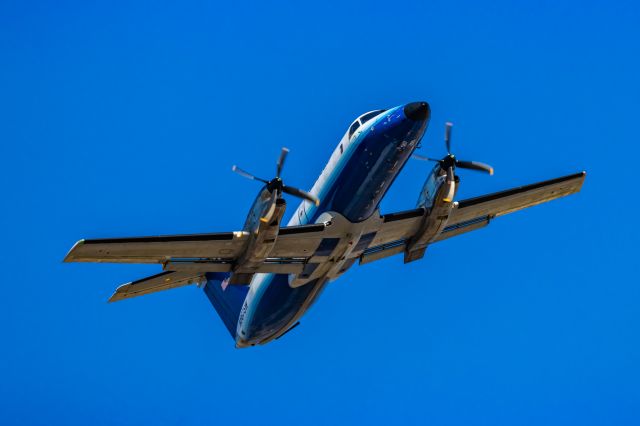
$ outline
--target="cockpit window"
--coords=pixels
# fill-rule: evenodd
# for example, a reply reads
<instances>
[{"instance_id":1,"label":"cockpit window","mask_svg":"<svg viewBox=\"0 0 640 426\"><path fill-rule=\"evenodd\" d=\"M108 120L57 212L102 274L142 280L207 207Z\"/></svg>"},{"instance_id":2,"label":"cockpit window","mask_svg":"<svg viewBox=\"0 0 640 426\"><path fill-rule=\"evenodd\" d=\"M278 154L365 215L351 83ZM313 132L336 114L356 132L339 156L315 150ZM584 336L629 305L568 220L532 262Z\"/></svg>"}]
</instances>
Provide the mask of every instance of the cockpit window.
<instances>
[{"instance_id":1,"label":"cockpit window","mask_svg":"<svg viewBox=\"0 0 640 426\"><path fill-rule=\"evenodd\" d=\"M377 111L372 111L368 113L367 113L360 117L360 120L363 124L385 111L383 110L375 110Z\"/></svg>"},{"instance_id":2,"label":"cockpit window","mask_svg":"<svg viewBox=\"0 0 640 426\"><path fill-rule=\"evenodd\" d=\"M360 125L360 123L357 119L351 126L349 130L348 136L349 138L350 139L355 132L359 127Z\"/></svg>"},{"instance_id":3,"label":"cockpit window","mask_svg":"<svg viewBox=\"0 0 640 426\"><path fill-rule=\"evenodd\" d=\"M364 124L373 118L386 111L387 110L376 110L364 114L357 119L357 120L353 122L349 129L348 138L350 139L360 126Z\"/></svg>"}]
</instances>

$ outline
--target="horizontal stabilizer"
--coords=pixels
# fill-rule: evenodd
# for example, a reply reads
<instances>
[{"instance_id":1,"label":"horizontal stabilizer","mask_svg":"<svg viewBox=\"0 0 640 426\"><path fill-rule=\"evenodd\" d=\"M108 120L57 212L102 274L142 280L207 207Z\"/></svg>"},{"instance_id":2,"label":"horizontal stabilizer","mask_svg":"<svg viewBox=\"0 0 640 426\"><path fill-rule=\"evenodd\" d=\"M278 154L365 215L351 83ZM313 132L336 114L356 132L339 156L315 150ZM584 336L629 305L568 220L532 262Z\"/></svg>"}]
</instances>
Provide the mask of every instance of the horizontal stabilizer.
<instances>
[{"instance_id":1,"label":"horizontal stabilizer","mask_svg":"<svg viewBox=\"0 0 640 426\"><path fill-rule=\"evenodd\" d=\"M130 298L170 289L192 284L196 284L205 281L206 279L204 274L199 274L180 272L167 271L119 286L108 302L114 302Z\"/></svg>"}]
</instances>

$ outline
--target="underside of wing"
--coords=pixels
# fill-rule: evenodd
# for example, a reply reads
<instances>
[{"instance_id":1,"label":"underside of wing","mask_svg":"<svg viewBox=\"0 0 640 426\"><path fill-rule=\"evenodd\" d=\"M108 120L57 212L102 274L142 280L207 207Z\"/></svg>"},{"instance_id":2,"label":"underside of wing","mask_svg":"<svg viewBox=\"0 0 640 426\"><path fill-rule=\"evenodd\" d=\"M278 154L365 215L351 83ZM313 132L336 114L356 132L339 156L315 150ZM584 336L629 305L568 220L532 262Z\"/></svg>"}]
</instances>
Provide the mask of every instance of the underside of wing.
<instances>
[{"instance_id":1,"label":"underside of wing","mask_svg":"<svg viewBox=\"0 0 640 426\"><path fill-rule=\"evenodd\" d=\"M581 172L575 174L536 183L460 201L456 205L447 223L448 228L486 218L490 219L543 203L578 192L581 188L587 172Z\"/></svg>"},{"instance_id":2,"label":"underside of wing","mask_svg":"<svg viewBox=\"0 0 640 426\"><path fill-rule=\"evenodd\" d=\"M581 189L586 173L581 172L575 174L536 183L457 202L455 202L443 230L430 240L430 244L487 226L493 218L575 193ZM408 211L384 216L385 222L378 232L374 241L360 256L360 264L366 264L390 256L402 253L406 250L408 241L418 230L423 219L420 209Z\"/></svg>"},{"instance_id":3,"label":"underside of wing","mask_svg":"<svg viewBox=\"0 0 640 426\"><path fill-rule=\"evenodd\" d=\"M232 259L238 256L248 235L242 232L181 235L122 238L102 239L87 239L78 241L63 260L67 262L96 262L119 263L163 263L171 259L180 258Z\"/></svg>"},{"instance_id":4,"label":"underside of wing","mask_svg":"<svg viewBox=\"0 0 640 426\"><path fill-rule=\"evenodd\" d=\"M484 227L496 217L578 192L583 184L586 173L582 172L453 203L444 215L422 208L373 217L359 224L353 224L338 215L328 222L280 228L271 248L257 261L245 263L249 247L256 249L255 238L247 232L240 232L80 240L65 257L65 262L158 263L163 265L163 273L120 286L110 300L114 301L198 282L209 272L243 274L249 277L256 273L294 274L303 277L312 273L318 265L345 261L345 271L357 258L363 264L404 252L418 254L405 262L419 259L423 256L426 245ZM411 249L415 236L424 234L426 220L432 220L432 213L441 224L417 251Z\"/></svg>"},{"instance_id":5,"label":"underside of wing","mask_svg":"<svg viewBox=\"0 0 640 426\"><path fill-rule=\"evenodd\" d=\"M204 282L207 273L228 273L233 272L235 276L251 276L256 273L301 274L311 258L319 253L324 241L339 238L328 224L322 223L281 228L271 254L261 263L249 268L239 261L246 251L251 235L247 232L237 232L202 234L99 239L87 239L78 241L63 260L67 262L136 263L155 263L162 264L164 272L120 286L108 301L112 302L164 290Z\"/></svg>"},{"instance_id":6,"label":"underside of wing","mask_svg":"<svg viewBox=\"0 0 640 426\"><path fill-rule=\"evenodd\" d=\"M318 253L318 249L328 237L336 237L329 226L322 223L281 228L274 247L269 256L259 268L246 271L234 267L236 260L244 254L250 237L249 232L235 232L200 234L98 239L86 239L78 241L65 257L64 262L134 263L155 263L162 264L165 270L193 273L212 272L230 272L293 273L299 273L310 258Z\"/></svg>"}]
</instances>

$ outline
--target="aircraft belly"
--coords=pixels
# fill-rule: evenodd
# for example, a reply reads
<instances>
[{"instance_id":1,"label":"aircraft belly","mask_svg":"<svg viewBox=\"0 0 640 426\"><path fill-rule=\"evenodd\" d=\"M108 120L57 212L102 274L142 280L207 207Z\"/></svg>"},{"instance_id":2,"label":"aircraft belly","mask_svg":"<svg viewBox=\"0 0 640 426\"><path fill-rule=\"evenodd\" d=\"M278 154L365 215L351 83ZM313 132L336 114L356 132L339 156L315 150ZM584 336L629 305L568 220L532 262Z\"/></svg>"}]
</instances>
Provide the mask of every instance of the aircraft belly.
<instances>
[{"instance_id":1,"label":"aircraft belly","mask_svg":"<svg viewBox=\"0 0 640 426\"><path fill-rule=\"evenodd\" d=\"M321 280L315 280L306 285L295 288L289 287L288 275L282 274L269 274L268 282L262 282L265 287L252 313L248 326L240 331L238 338L247 344L265 343L285 331L292 324L293 320L299 318L304 312L327 281Z\"/></svg>"},{"instance_id":2,"label":"aircraft belly","mask_svg":"<svg viewBox=\"0 0 640 426\"><path fill-rule=\"evenodd\" d=\"M337 159L335 168L325 177L327 184L316 191L322 203L317 207L307 204L310 209L299 208L295 217L291 218L290 224L314 223L325 212L331 211L339 213L352 223L364 222L377 211L380 202L400 171L419 143L426 129L427 122L414 122L394 113L388 120L371 125L351 141L351 147L342 159ZM328 281L326 273L310 277L310 281L297 287L290 287L289 276L285 274L266 274L253 281L238 323L237 334L237 347L266 343L287 331L317 298Z\"/></svg>"},{"instance_id":3,"label":"aircraft belly","mask_svg":"<svg viewBox=\"0 0 640 426\"><path fill-rule=\"evenodd\" d=\"M416 147L424 131L424 127L405 122L390 129L380 130L373 129L368 132L359 143L355 151L335 182L328 198L328 202L316 211L335 211L341 214L353 222L360 222L371 216L376 210L386 192Z\"/></svg>"}]
</instances>

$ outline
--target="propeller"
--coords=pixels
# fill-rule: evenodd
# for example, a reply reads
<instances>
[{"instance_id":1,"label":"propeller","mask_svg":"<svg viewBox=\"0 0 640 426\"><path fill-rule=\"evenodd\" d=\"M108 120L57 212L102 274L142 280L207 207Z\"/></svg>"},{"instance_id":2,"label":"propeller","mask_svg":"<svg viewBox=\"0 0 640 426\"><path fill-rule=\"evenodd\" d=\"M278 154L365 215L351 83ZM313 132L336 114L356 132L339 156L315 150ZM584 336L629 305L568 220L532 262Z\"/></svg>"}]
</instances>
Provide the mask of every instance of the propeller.
<instances>
[{"instance_id":1,"label":"propeller","mask_svg":"<svg viewBox=\"0 0 640 426\"><path fill-rule=\"evenodd\" d=\"M451 122L446 122L445 125L445 143L447 151L448 154L451 155L451 149L450 145L451 131L453 123Z\"/></svg>"},{"instance_id":2,"label":"propeller","mask_svg":"<svg viewBox=\"0 0 640 426\"><path fill-rule=\"evenodd\" d=\"M234 165L232 168L233 171L246 178L264 183L275 198L279 197L282 193L285 193L311 202L318 206L321 201L314 195L295 187L284 185L283 181L280 176L281 175L285 160L290 149L283 147L281 151L280 156L277 162L276 177L271 180L267 180L257 177Z\"/></svg>"},{"instance_id":3,"label":"propeller","mask_svg":"<svg viewBox=\"0 0 640 426\"><path fill-rule=\"evenodd\" d=\"M445 122L445 143L447 151L447 155L442 159L435 159L415 154L413 156L414 158L425 161L432 161L440 163L441 167L446 170L447 176L447 181L449 189L444 201L451 202L453 198L455 189L454 185L449 185L455 178L454 170L456 167L464 169L474 170L487 173L493 176L494 169L489 165L480 162L457 160L455 156L451 153L451 132L453 124L450 122Z\"/></svg>"},{"instance_id":4,"label":"propeller","mask_svg":"<svg viewBox=\"0 0 640 426\"><path fill-rule=\"evenodd\" d=\"M454 167L479 171L488 173L493 176L494 170L492 166L480 162L457 160L451 152L451 135L452 123L448 121L445 125L445 143L448 155L442 159L435 159L415 154L412 154L414 158L425 161L430 161L439 162L444 167L452 163Z\"/></svg>"}]
</instances>

